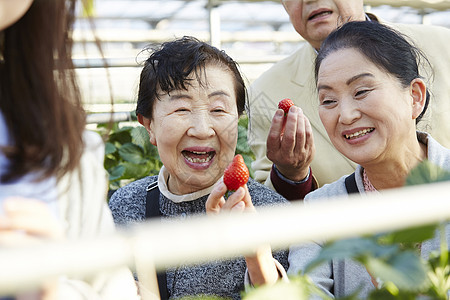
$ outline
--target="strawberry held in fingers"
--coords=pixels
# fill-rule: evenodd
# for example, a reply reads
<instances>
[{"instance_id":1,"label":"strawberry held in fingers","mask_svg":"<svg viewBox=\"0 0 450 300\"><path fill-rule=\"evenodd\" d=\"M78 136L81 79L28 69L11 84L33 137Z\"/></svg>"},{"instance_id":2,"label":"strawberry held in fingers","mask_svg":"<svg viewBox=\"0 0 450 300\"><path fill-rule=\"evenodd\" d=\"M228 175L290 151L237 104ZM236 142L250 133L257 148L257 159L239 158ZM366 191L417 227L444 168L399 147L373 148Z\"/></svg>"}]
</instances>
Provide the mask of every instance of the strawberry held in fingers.
<instances>
[{"instance_id":1,"label":"strawberry held in fingers","mask_svg":"<svg viewBox=\"0 0 450 300\"><path fill-rule=\"evenodd\" d=\"M228 190L232 191L236 191L239 187L243 186L248 182L249 176L249 171L243 159L242 155L238 154L233 158L233 160L227 168L225 169L224 174L223 181L227 187Z\"/></svg>"},{"instance_id":2,"label":"strawberry held in fingers","mask_svg":"<svg viewBox=\"0 0 450 300\"><path fill-rule=\"evenodd\" d=\"M294 105L293 101L291 99L287 98L286 98L282 100L278 103L278 108L283 110L285 113L285 117L288 114L290 107Z\"/></svg>"}]
</instances>

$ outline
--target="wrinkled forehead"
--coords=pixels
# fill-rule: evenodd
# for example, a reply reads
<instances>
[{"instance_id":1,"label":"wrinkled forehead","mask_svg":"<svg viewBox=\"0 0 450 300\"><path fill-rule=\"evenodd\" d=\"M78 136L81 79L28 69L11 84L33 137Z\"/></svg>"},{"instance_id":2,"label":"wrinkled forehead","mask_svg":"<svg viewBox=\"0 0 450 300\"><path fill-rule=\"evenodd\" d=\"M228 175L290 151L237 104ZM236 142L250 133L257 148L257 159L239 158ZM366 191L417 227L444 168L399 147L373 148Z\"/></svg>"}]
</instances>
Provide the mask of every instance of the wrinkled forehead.
<instances>
[{"instance_id":1,"label":"wrinkled forehead","mask_svg":"<svg viewBox=\"0 0 450 300\"><path fill-rule=\"evenodd\" d=\"M174 90L186 90L192 87L198 87L205 88L210 85L210 81L211 76L223 75L229 75L225 77L230 80L234 83L235 79L234 74L230 68L223 63L219 61L211 61L204 64L198 66L194 69L188 74L184 74L184 76L175 78L176 77L171 76L168 78L171 82L173 88L168 90L163 91L159 85L159 92L170 92Z\"/></svg>"}]
</instances>

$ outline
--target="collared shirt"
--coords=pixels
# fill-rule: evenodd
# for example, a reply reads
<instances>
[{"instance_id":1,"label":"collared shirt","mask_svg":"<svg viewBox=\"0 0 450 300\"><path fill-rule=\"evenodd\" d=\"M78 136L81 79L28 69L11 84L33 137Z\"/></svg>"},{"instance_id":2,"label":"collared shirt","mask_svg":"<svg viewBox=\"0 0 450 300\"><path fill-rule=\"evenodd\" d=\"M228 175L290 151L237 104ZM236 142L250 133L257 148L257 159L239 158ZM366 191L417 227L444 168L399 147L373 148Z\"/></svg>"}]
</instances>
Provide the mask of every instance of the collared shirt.
<instances>
[{"instance_id":1,"label":"collared shirt","mask_svg":"<svg viewBox=\"0 0 450 300\"><path fill-rule=\"evenodd\" d=\"M206 195L210 194L214 186L214 185L198 191L189 194L181 195L176 195L169 191L167 183L170 175L165 166L161 167L158 177L158 186L162 194L167 198L176 203L186 202L195 200Z\"/></svg>"}]
</instances>

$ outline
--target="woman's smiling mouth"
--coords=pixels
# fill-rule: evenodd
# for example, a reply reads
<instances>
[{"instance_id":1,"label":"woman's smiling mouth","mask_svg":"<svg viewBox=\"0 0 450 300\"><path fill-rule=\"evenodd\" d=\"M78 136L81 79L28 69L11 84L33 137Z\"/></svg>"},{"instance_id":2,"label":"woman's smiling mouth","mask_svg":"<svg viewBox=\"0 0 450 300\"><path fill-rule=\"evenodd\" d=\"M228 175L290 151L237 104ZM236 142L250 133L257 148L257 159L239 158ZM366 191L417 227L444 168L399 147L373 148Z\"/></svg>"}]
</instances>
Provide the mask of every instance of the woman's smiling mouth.
<instances>
[{"instance_id":1,"label":"woman's smiling mouth","mask_svg":"<svg viewBox=\"0 0 450 300\"><path fill-rule=\"evenodd\" d=\"M187 161L194 164L199 164L208 163L212 160L215 155L215 151L190 151L184 150L183 149L182 154Z\"/></svg>"},{"instance_id":2,"label":"woman's smiling mouth","mask_svg":"<svg viewBox=\"0 0 450 300\"><path fill-rule=\"evenodd\" d=\"M354 139L359 138L367 134L368 134L374 130L374 128L368 128L366 129L365 129L355 132L351 134L346 134L343 136L347 139Z\"/></svg>"},{"instance_id":3,"label":"woman's smiling mouth","mask_svg":"<svg viewBox=\"0 0 450 300\"><path fill-rule=\"evenodd\" d=\"M329 10L323 9L318 9L320 10L313 11L308 18L308 21L310 21L324 16L332 14L333 12Z\"/></svg>"}]
</instances>

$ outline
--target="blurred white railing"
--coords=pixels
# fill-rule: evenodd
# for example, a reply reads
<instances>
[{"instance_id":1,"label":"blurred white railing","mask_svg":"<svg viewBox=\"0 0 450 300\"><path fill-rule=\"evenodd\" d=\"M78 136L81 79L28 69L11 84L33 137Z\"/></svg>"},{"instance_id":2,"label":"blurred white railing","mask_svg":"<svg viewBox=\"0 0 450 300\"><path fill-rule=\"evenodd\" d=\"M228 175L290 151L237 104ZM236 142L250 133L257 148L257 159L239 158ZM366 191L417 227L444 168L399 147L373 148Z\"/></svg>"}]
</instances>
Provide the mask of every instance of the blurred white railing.
<instances>
[{"instance_id":1,"label":"blurred white railing","mask_svg":"<svg viewBox=\"0 0 450 300\"><path fill-rule=\"evenodd\" d=\"M135 269L137 261L139 269L147 270L147 278L154 278L153 268L162 269L180 264L196 263L221 258L226 258L251 253L259 245L270 243L274 249L285 248L293 243L299 243L314 239L339 239L357 235L375 233L450 220L450 182L445 182L386 191L381 194L368 195L361 201L357 195L305 206L300 203L294 203L288 206L260 209L258 214L237 214L227 213L212 217L200 216L184 220L182 227L178 221L170 222L151 221L143 223L128 231L100 239L54 243L26 248L0 248L0 294L7 292L15 292L32 287L38 286L47 279L63 274L70 276L83 274L88 275L119 266L125 265ZM155 289L154 281L150 280L143 283L150 291Z\"/></svg>"}]
</instances>

